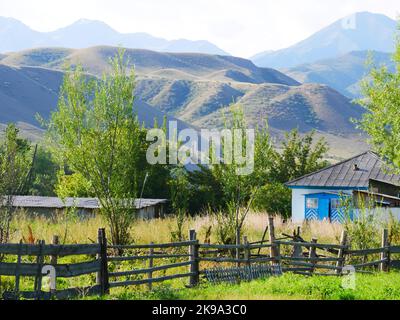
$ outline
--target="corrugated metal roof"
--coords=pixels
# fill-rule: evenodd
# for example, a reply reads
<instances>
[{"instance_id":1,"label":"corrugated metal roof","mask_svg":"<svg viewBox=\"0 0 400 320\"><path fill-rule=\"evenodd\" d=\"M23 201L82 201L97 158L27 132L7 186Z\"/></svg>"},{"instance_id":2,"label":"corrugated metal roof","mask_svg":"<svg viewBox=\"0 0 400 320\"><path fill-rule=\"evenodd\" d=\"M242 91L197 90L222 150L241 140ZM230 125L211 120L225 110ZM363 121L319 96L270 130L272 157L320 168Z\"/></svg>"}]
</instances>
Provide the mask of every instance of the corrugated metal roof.
<instances>
[{"instance_id":1,"label":"corrugated metal roof","mask_svg":"<svg viewBox=\"0 0 400 320\"><path fill-rule=\"evenodd\" d=\"M53 208L57 209L68 208L74 207L80 209L96 209L100 208L99 202L97 198L66 198L64 201L59 198L55 197L22 196L16 196L13 200L13 206L20 208ZM140 209L162 204L168 201L165 199L135 199L135 203L136 209Z\"/></svg>"},{"instance_id":2,"label":"corrugated metal roof","mask_svg":"<svg viewBox=\"0 0 400 320\"><path fill-rule=\"evenodd\" d=\"M400 175L391 173L390 170L383 160L375 153L371 151L369 151L321 170L307 175L289 182L285 185L289 187L332 187L369 188L370 180L374 180L398 186L400 186ZM357 165L358 170L355 170L355 165Z\"/></svg>"}]
</instances>

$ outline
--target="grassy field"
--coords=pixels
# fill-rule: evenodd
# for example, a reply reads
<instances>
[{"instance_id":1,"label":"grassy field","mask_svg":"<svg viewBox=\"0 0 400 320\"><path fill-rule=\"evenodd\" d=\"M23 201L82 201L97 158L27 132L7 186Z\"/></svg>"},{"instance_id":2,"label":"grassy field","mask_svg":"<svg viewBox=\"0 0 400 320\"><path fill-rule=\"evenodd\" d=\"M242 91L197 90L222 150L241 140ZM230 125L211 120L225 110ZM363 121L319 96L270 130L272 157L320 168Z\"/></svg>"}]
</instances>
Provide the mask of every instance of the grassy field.
<instances>
[{"instance_id":1,"label":"grassy field","mask_svg":"<svg viewBox=\"0 0 400 320\"><path fill-rule=\"evenodd\" d=\"M195 289L175 289L170 286L163 286L152 292L127 290L120 289L112 291L111 295L102 299L121 300L396 300L400 299L400 273L388 273L390 274L367 275L356 275L356 289L344 289L342 286L342 278L334 277L307 277L291 274L286 274L281 277L275 277L263 280L255 281L238 285L219 285L215 286L207 285L203 285Z\"/></svg>"},{"instance_id":2,"label":"grassy field","mask_svg":"<svg viewBox=\"0 0 400 320\"><path fill-rule=\"evenodd\" d=\"M308 277L290 274L286 274L281 277L271 278L238 285L220 285L212 286L204 282L196 289L186 289L187 279L174 280L154 286L154 291L149 292L146 286L112 289L110 296L96 299L131 300L151 299L184 300L190 299L197 300L245 300L249 299L274 300L299 299L332 300L343 299L400 299L400 273L373 275L357 275L356 290L347 290L342 288L342 279L335 277ZM54 217L28 216L21 211L15 218L12 224L12 242L16 243L23 239L27 244L43 238L49 244L54 234L59 236L62 244L92 243L96 241L98 228L106 226L106 222L100 216L90 219L85 219L72 215ZM137 221L130 231L133 243L147 244L151 242L164 243L172 241L172 232L176 230L176 220L171 218L148 221ZM301 225L301 234L304 239L318 238L320 243L338 243L343 226L338 224L332 224L325 222L309 222ZM187 236L189 229L195 229L198 233L200 242L204 242L207 230L211 227L211 243L218 243L216 231L217 221L213 216L202 216L194 218L190 218L184 223L183 234ZM267 214L252 213L247 219L244 234L248 236L250 241L260 240L265 230L267 223ZM69 279L57 279L57 288L83 287L95 283L95 274ZM277 236L284 234L291 234L299 225L291 223L286 223L277 217L275 224ZM120 271L146 268L146 262L138 261L120 265L110 264L110 271ZM67 257L59 259L59 263L74 263L83 261L86 257ZM2 290L13 290L13 280L2 277ZM21 284L22 288L28 289L33 287L33 278L26 278ZM185 273L188 269L185 267L171 271ZM30 257L24 262L33 262L36 257ZM186 253L187 248L182 248L182 253ZM168 274L159 274L154 276L164 276Z\"/></svg>"},{"instance_id":3,"label":"grassy field","mask_svg":"<svg viewBox=\"0 0 400 320\"><path fill-rule=\"evenodd\" d=\"M98 229L107 225L101 216L97 216L91 219L83 219L73 215L68 215L53 217L52 218L40 216L32 217L21 212L12 222L12 238L11 242L17 243L22 239L26 239L31 238L44 240L48 243L51 242L53 235L58 235L61 242L66 244L85 243L91 243L96 241ZM172 240L171 232L176 231L177 227L176 218L170 218L147 221L140 220L136 221L130 231L131 237L133 242L141 244L147 244L151 242L158 243L166 243ZM316 221L307 223L301 224L301 235L306 239L316 238L323 243L339 243L342 225ZM207 231L211 226L211 243L217 243L217 220L211 216L199 216L194 218L188 218L183 227L183 235L187 236L190 229L195 229L198 235L200 242L204 242ZM248 236L250 242L261 240L268 222L268 218L267 214L257 213L252 213L247 217L243 234ZM278 236L284 233L292 234L299 225L289 222L285 224L281 218L275 218L275 228Z\"/></svg>"}]
</instances>

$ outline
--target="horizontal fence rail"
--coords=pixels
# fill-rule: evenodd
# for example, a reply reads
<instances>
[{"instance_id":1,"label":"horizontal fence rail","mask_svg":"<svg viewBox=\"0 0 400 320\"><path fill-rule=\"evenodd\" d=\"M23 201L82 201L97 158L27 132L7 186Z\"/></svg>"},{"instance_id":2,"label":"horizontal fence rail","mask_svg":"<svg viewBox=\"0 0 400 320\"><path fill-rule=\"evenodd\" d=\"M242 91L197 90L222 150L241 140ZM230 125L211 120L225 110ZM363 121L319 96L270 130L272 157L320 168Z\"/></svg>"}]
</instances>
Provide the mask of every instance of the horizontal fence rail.
<instances>
[{"instance_id":1,"label":"horizontal fence rail","mask_svg":"<svg viewBox=\"0 0 400 320\"><path fill-rule=\"evenodd\" d=\"M99 272L100 268L100 263L99 259L94 261L72 264L54 265L56 272L57 277L64 278L76 277L82 275ZM36 276L38 272L38 264L34 263L0 263L0 275L7 276L13 276L17 274L17 273L21 276Z\"/></svg>"},{"instance_id":2,"label":"horizontal fence rail","mask_svg":"<svg viewBox=\"0 0 400 320\"><path fill-rule=\"evenodd\" d=\"M263 248L271 248L272 246L272 244L252 244L244 245L246 244L236 245L224 245L204 244L199 244L200 248L211 249L219 249L223 250L238 249L248 249L253 250Z\"/></svg>"},{"instance_id":3,"label":"horizontal fence rail","mask_svg":"<svg viewBox=\"0 0 400 320\"><path fill-rule=\"evenodd\" d=\"M281 260L286 261L299 261L326 262L335 262L344 261L344 258L330 257L297 257L285 256L281 256Z\"/></svg>"},{"instance_id":4,"label":"horizontal fence rail","mask_svg":"<svg viewBox=\"0 0 400 320\"><path fill-rule=\"evenodd\" d=\"M126 245L114 246L112 245L107 247L110 249L120 249L124 250L143 249L149 249L154 248L152 249L159 248L157 249L164 248L174 248L187 247L187 246L196 244L196 242L194 241L188 241L184 242L169 243L163 244L155 244L135 245Z\"/></svg>"},{"instance_id":5,"label":"horizontal fence rail","mask_svg":"<svg viewBox=\"0 0 400 320\"><path fill-rule=\"evenodd\" d=\"M155 259L159 259L180 258L187 258L191 256L188 254L156 254L158 255L153 255L133 256L109 256L107 261L114 262L132 261L139 260L147 260L152 258Z\"/></svg>"},{"instance_id":6,"label":"horizontal fence rail","mask_svg":"<svg viewBox=\"0 0 400 320\"><path fill-rule=\"evenodd\" d=\"M0 254L7 255L33 256L42 255L46 256L55 255L59 256L82 255L95 255L100 253L100 247L98 244L72 245L43 245L41 248L39 245L25 244L0 244Z\"/></svg>"},{"instance_id":7,"label":"horizontal fence rail","mask_svg":"<svg viewBox=\"0 0 400 320\"><path fill-rule=\"evenodd\" d=\"M311 247L323 249L346 249L349 247L344 245L328 244L312 243L306 242L302 242L282 241L278 240L274 242L275 244L282 245L299 246L309 248Z\"/></svg>"},{"instance_id":8,"label":"horizontal fence rail","mask_svg":"<svg viewBox=\"0 0 400 320\"><path fill-rule=\"evenodd\" d=\"M400 246L390 246L389 249L390 253L393 254L400 254Z\"/></svg>"},{"instance_id":9,"label":"horizontal fence rail","mask_svg":"<svg viewBox=\"0 0 400 320\"><path fill-rule=\"evenodd\" d=\"M128 271L117 272L113 272L109 273L110 278L111 277L120 277L134 275L143 274L151 272L155 272L160 271L177 268L190 265L194 263L189 261L187 262L177 263L155 267L144 269Z\"/></svg>"},{"instance_id":10,"label":"horizontal fence rail","mask_svg":"<svg viewBox=\"0 0 400 320\"><path fill-rule=\"evenodd\" d=\"M361 250L346 250L346 254L354 256L362 256L376 254L380 253L389 252L390 251L390 247L386 247L382 248L369 249Z\"/></svg>"}]
</instances>

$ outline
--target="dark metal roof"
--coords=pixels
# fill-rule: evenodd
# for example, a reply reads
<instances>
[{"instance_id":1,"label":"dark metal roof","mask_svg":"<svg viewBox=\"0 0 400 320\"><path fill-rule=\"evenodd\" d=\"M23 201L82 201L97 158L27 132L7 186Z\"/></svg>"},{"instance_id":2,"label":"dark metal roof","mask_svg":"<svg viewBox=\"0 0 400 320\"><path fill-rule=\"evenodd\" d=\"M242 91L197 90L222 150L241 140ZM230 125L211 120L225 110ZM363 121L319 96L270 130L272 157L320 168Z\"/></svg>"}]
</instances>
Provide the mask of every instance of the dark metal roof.
<instances>
[{"instance_id":1,"label":"dark metal roof","mask_svg":"<svg viewBox=\"0 0 400 320\"><path fill-rule=\"evenodd\" d=\"M333 187L368 188L371 180L374 180L393 185L400 186L400 175L391 173L391 171L382 159L375 153L371 151L369 151L321 170L307 175L289 182L285 185L289 187ZM356 164L357 169L354 168Z\"/></svg>"},{"instance_id":2,"label":"dark metal roof","mask_svg":"<svg viewBox=\"0 0 400 320\"><path fill-rule=\"evenodd\" d=\"M100 207L99 203L97 198L67 198L63 201L62 199L55 197L48 197L26 196L15 196L13 199L13 207L22 208L53 208L55 209L70 208L74 207L80 209L99 209ZM166 203L168 201L165 199L135 199L135 203L136 209L141 209L153 206L160 204Z\"/></svg>"}]
</instances>

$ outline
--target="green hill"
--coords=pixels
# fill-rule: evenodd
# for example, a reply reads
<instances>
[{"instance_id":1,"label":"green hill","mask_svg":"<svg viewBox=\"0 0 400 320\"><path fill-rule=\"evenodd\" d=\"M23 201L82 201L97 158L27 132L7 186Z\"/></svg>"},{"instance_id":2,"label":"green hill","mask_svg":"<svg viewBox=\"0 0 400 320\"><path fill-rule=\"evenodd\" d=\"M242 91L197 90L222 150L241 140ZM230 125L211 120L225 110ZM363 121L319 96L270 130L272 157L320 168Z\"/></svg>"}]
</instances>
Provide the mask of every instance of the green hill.
<instances>
[{"instance_id":1,"label":"green hill","mask_svg":"<svg viewBox=\"0 0 400 320\"><path fill-rule=\"evenodd\" d=\"M256 67L250 60L229 56L223 56L194 53L164 53L146 50L134 49L126 49L125 55L132 67L134 66L138 75L149 75L174 79L197 78L213 80L258 83L275 83L291 85L298 85L298 82L276 70ZM1 62L5 64L17 66L38 66L55 69L62 70L66 64L74 65L81 64L91 74L100 75L109 69L109 59L117 54L119 48L113 47L102 46L84 49L80 49L42 48L8 54Z\"/></svg>"},{"instance_id":2,"label":"green hill","mask_svg":"<svg viewBox=\"0 0 400 320\"><path fill-rule=\"evenodd\" d=\"M278 142L289 129L297 128L303 133L313 130L320 136L325 136L335 150L331 153L336 157L344 157L367 148L360 135L349 118L359 118L363 112L363 108L351 104L349 100L338 92L325 85L313 84L301 84L290 77L276 70L256 67L251 61L234 57L197 54L162 53L143 50L127 50L126 55L137 76L136 92L140 117L151 125L155 114L160 120L165 113L185 121L184 126L188 123L197 127L218 127L222 126L221 115L233 101L241 103L244 107L249 126L264 125L267 118L272 133ZM63 74L63 69L66 64L81 64L90 74L98 76L108 71L108 60L117 52L117 48L107 47L95 47L81 50L57 49L38 49L8 54L0 63L0 123L20 121L36 126L35 114L39 112L46 117L55 108Z\"/></svg>"}]
</instances>

